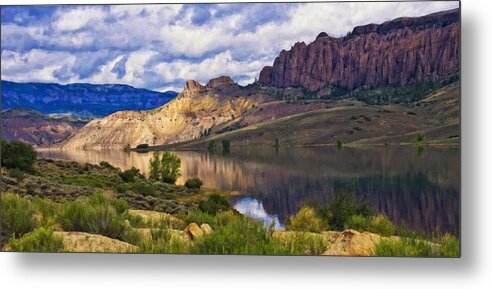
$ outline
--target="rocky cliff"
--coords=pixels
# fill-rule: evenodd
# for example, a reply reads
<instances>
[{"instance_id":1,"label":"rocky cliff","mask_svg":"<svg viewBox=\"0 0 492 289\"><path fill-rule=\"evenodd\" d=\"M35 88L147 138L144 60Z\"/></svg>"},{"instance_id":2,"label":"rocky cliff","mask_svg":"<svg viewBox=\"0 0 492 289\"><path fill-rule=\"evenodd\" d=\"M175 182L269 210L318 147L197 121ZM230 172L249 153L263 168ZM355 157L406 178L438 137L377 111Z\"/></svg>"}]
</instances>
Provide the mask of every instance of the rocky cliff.
<instances>
[{"instance_id":1,"label":"rocky cliff","mask_svg":"<svg viewBox=\"0 0 492 289\"><path fill-rule=\"evenodd\" d=\"M184 89L174 100L159 108L148 111L121 111L100 119L95 119L89 123L63 145L64 149L99 149L112 148L121 149L128 145L134 147L139 144L145 144L154 145L186 141L196 139L209 134L211 129L236 118L266 100L268 96L259 94L251 95L237 85L231 78L222 76L209 81L205 86L193 80L187 80Z\"/></svg>"},{"instance_id":2,"label":"rocky cliff","mask_svg":"<svg viewBox=\"0 0 492 289\"><path fill-rule=\"evenodd\" d=\"M260 72L259 83L280 88L301 86L313 91L329 86L351 90L358 88L365 88L383 85L401 85L425 82L435 82L459 71L460 27L459 18L459 9L437 13L415 18L401 18L386 22L380 25L372 24L356 27L347 36L340 38L330 37L324 32L319 34L315 41L307 45L303 42L297 43L288 51L282 51L271 66L266 67Z\"/></svg>"}]
</instances>

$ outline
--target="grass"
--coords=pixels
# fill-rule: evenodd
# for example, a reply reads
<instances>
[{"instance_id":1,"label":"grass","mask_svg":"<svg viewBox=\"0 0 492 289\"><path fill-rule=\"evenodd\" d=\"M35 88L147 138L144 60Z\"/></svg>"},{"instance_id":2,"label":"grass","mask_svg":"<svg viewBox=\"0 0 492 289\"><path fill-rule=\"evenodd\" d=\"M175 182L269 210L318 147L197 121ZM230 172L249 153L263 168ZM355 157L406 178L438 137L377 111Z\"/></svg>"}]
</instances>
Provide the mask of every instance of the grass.
<instances>
[{"instance_id":1,"label":"grass","mask_svg":"<svg viewBox=\"0 0 492 289\"><path fill-rule=\"evenodd\" d=\"M88 198L80 198L73 202L67 202L62 205L61 212L59 216L59 221L62 227L66 231L79 231L102 235L118 239L122 238L124 230L123 222L127 217L128 204L123 199L111 199L102 194L97 194Z\"/></svg>"},{"instance_id":2,"label":"grass","mask_svg":"<svg viewBox=\"0 0 492 289\"><path fill-rule=\"evenodd\" d=\"M366 231L378 234L382 236L391 236L395 233L396 229L395 225L385 216L381 214L375 215L377 216L366 217L362 215L358 214L359 215L353 215L344 225L345 229L353 229L361 232Z\"/></svg>"},{"instance_id":3,"label":"grass","mask_svg":"<svg viewBox=\"0 0 492 289\"><path fill-rule=\"evenodd\" d=\"M34 231L26 234L18 239L14 238L10 240L9 245L12 251L21 252L43 252L47 253L52 252L61 252L65 251L63 240L62 236L56 236L51 229L47 229L42 226Z\"/></svg>"},{"instance_id":4,"label":"grass","mask_svg":"<svg viewBox=\"0 0 492 289\"><path fill-rule=\"evenodd\" d=\"M2 235L7 238L13 237L18 238L38 227L38 221L36 217L37 213L36 207L29 201L16 195L8 193L3 193L1 197L1 219Z\"/></svg>"}]
</instances>

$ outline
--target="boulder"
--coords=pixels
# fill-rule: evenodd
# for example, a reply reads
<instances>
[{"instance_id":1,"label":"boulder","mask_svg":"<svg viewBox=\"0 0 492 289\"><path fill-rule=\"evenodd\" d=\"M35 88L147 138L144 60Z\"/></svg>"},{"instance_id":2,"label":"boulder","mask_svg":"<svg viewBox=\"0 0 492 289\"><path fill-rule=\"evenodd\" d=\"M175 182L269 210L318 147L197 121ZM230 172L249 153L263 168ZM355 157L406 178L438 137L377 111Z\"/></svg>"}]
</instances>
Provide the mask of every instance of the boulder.
<instances>
[{"instance_id":1,"label":"boulder","mask_svg":"<svg viewBox=\"0 0 492 289\"><path fill-rule=\"evenodd\" d=\"M323 254L323 255L346 256L370 256L374 254L375 248L377 244L382 238L380 235L372 233L366 232L361 233L357 231L349 229L342 232Z\"/></svg>"},{"instance_id":2,"label":"boulder","mask_svg":"<svg viewBox=\"0 0 492 289\"><path fill-rule=\"evenodd\" d=\"M190 223L183 231L183 233L189 237L189 239L193 240L196 239L203 237L204 233L202 229L195 223Z\"/></svg>"},{"instance_id":3,"label":"boulder","mask_svg":"<svg viewBox=\"0 0 492 289\"><path fill-rule=\"evenodd\" d=\"M204 235L210 235L212 233L212 229L210 225L206 223L203 223L200 227L203 232Z\"/></svg>"},{"instance_id":4,"label":"boulder","mask_svg":"<svg viewBox=\"0 0 492 289\"><path fill-rule=\"evenodd\" d=\"M122 241L114 239L104 236L96 234L92 234L83 232L54 232L55 235L63 237L63 243L67 251L72 252L96 252L119 253L128 253L137 252L138 247Z\"/></svg>"}]
</instances>

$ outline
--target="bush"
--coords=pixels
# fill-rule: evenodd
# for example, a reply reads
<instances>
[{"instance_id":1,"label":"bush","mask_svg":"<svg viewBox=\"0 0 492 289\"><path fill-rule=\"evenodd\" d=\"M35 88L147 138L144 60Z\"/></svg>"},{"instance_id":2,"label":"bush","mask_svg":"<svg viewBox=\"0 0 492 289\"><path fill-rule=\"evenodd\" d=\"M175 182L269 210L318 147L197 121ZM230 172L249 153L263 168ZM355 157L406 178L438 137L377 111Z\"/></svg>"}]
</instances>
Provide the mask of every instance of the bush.
<instances>
[{"instance_id":1,"label":"bush","mask_svg":"<svg viewBox=\"0 0 492 289\"><path fill-rule=\"evenodd\" d=\"M323 230L324 228L322 220L317 216L315 210L309 207L304 207L299 210L296 216L290 216L290 222L287 227L288 230L296 231L319 232Z\"/></svg>"},{"instance_id":2,"label":"bush","mask_svg":"<svg viewBox=\"0 0 492 289\"><path fill-rule=\"evenodd\" d=\"M24 172L17 168L14 168L9 170L8 175L11 177L21 181L22 180L26 177L25 176Z\"/></svg>"},{"instance_id":3,"label":"bush","mask_svg":"<svg viewBox=\"0 0 492 289\"><path fill-rule=\"evenodd\" d=\"M361 215L365 217L372 215L372 210L366 202L361 202L356 200L351 193L336 193L333 199L328 203L326 207L319 207L317 210L317 214L321 217L325 224L329 224L332 229L337 230L343 230L345 225L353 215Z\"/></svg>"},{"instance_id":4,"label":"bush","mask_svg":"<svg viewBox=\"0 0 492 289\"><path fill-rule=\"evenodd\" d=\"M202 180L197 177L195 177L187 180L184 185L188 188L191 189L200 189L203 184Z\"/></svg>"},{"instance_id":5,"label":"bush","mask_svg":"<svg viewBox=\"0 0 492 289\"><path fill-rule=\"evenodd\" d=\"M116 168L109 163L105 161L102 161L98 164L102 167L109 168L107 169L115 170Z\"/></svg>"},{"instance_id":6,"label":"bush","mask_svg":"<svg viewBox=\"0 0 492 289\"><path fill-rule=\"evenodd\" d=\"M18 238L36 228L38 224L36 217L37 213L35 206L29 201L16 195L9 193L4 193L1 197L1 212L0 212L2 232L5 236L10 237Z\"/></svg>"},{"instance_id":7,"label":"bush","mask_svg":"<svg viewBox=\"0 0 492 289\"><path fill-rule=\"evenodd\" d=\"M124 227L123 223L126 218L128 206L125 200L117 199L112 199L107 197L102 194L97 194L90 197L82 197L73 202L68 202L63 204L61 213L59 217L59 221L63 229L67 231L79 231L97 234L120 239L124 231Z\"/></svg>"},{"instance_id":8,"label":"bush","mask_svg":"<svg viewBox=\"0 0 492 289\"><path fill-rule=\"evenodd\" d=\"M31 145L22 142L16 141L12 141L9 143L3 140L1 142L1 165L7 168L16 168L25 171L32 171L33 165L37 159L37 153Z\"/></svg>"},{"instance_id":9,"label":"bush","mask_svg":"<svg viewBox=\"0 0 492 289\"><path fill-rule=\"evenodd\" d=\"M132 167L132 168L119 173L120 178L125 182L133 182L135 181L135 177L137 177L141 175L139 169Z\"/></svg>"},{"instance_id":10,"label":"bush","mask_svg":"<svg viewBox=\"0 0 492 289\"><path fill-rule=\"evenodd\" d=\"M353 229L361 232L366 231L378 234L384 236L392 236L395 232L395 227L393 223L389 219L383 215L379 215L370 217L365 217L359 214L360 215L353 215L345 224L345 229Z\"/></svg>"},{"instance_id":11,"label":"bush","mask_svg":"<svg viewBox=\"0 0 492 289\"><path fill-rule=\"evenodd\" d=\"M226 211L231 209L231 207L226 198L217 194L213 194L209 196L209 198L205 201L200 201L199 204L199 209L203 212L213 215L217 214L220 211Z\"/></svg>"},{"instance_id":12,"label":"bush","mask_svg":"<svg viewBox=\"0 0 492 289\"><path fill-rule=\"evenodd\" d=\"M9 243L12 251L23 252L63 252L64 250L63 237L55 235L51 229L46 229L43 227L41 227L36 230L32 232L26 234L19 239L11 239Z\"/></svg>"},{"instance_id":13,"label":"bush","mask_svg":"<svg viewBox=\"0 0 492 289\"><path fill-rule=\"evenodd\" d=\"M221 141L222 147L222 154L224 155L228 155L230 152L230 141L225 139Z\"/></svg>"},{"instance_id":14,"label":"bush","mask_svg":"<svg viewBox=\"0 0 492 289\"><path fill-rule=\"evenodd\" d=\"M210 153L215 153L217 145L217 144L216 140L210 140L208 144L207 149L209 152Z\"/></svg>"},{"instance_id":15,"label":"bush","mask_svg":"<svg viewBox=\"0 0 492 289\"><path fill-rule=\"evenodd\" d=\"M140 144L136 146L136 149L147 149L149 148L149 144Z\"/></svg>"}]
</instances>

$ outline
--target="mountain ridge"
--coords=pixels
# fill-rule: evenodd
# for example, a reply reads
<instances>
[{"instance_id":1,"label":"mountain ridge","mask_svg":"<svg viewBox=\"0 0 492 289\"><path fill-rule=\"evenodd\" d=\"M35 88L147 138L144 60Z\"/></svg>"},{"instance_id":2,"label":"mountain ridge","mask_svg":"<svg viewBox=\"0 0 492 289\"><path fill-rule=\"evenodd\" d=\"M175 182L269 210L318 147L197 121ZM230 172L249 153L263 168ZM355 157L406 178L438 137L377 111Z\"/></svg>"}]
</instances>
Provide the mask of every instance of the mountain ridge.
<instances>
[{"instance_id":1,"label":"mountain ridge","mask_svg":"<svg viewBox=\"0 0 492 289\"><path fill-rule=\"evenodd\" d=\"M459 8L418 17L410 17L394 19L380 24L371 24L355 27L351 33L344 37L332 37L325 33L320 33L316 39L309 44L299 42L293 45L290 50L282 50L271 66L263 67L258 81L260 84L280 88L301 86L311 91L316 91L329 86L333 88L342 88L351 91L358 88L368 88L383 85L403 85L428 81L435 82L459 71L459 35L460 31L459 16Z\"/></svg>"},{"instance_id":2,"label":"mountain ridge","mask_svg":"<svg viewBox=\"0 0 492 289\"><path fill-rule=\"evenodd\" d=\"M137 88L124 84L98 84L80 83L64 84L50 83L28 82L23 83L1 80L2 102L2 110L18 107L23 107L39 111L46 114L53 113L71 113L82 116L95 117L100 117L105 116L120 110L146 110L158 107L166 103L176 96L176 92L170 91L162 93L141 88Z\"/></svg>"}]
</instances>

